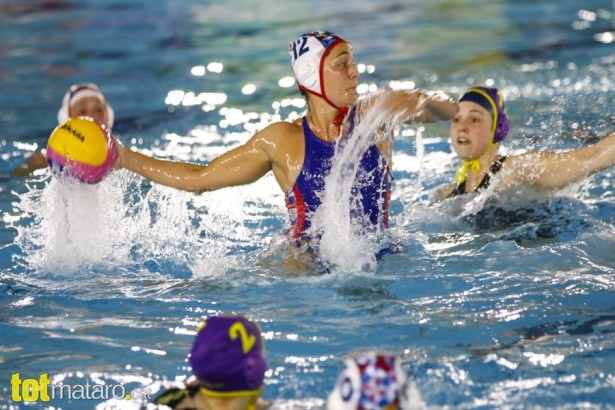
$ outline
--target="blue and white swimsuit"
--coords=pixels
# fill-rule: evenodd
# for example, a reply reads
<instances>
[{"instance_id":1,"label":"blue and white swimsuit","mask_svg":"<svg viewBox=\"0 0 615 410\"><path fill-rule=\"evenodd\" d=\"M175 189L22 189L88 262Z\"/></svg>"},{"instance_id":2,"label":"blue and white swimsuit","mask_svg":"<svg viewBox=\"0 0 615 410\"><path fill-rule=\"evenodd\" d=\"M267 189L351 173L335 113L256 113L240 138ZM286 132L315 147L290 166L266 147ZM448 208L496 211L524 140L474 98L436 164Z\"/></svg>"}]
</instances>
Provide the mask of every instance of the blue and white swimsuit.
<instances>
[{"instance_id":1,"label":"blue and white swimsuit","mask_svg":"<svg viewBox=\"0 0 615 410\"><path fill-rule=\"evenodd\" d=\"M304 131L305 149L305 157L301 171L292 189L286 193L286 205L290 215L291 228L288 234L295 239L311 239L306 232L311 225L311 217L321 204L319 194L323 191L325 183L325 177L330 173L335 152L335 143L321 140L309 128L306 118L304 116L302 123ZM359 169L352 187L352 197L360 196L360 202L351 199L351 215L354 221L360 221L366 231L377 231L388 227L388 217L390 196L391 176L388 162L382 155L377 146L371 145L361 158ZM353 114L351 114L351 129L354 124Z\"/></svg>"}]
</instances>

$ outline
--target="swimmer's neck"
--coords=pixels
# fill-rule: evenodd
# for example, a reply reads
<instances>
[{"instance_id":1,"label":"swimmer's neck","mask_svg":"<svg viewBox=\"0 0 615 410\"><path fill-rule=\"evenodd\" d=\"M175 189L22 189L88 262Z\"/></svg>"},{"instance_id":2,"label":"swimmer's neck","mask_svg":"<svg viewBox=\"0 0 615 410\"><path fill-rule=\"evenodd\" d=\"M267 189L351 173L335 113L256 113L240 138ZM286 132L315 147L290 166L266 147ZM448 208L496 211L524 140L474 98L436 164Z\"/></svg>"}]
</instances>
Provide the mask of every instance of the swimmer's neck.
<instances>
[{"instance_id":1,"label":"swimmer's neck","mask_svg":"<svg viewBox=\"0 0 615 410\"><path fill-rule=\"evenodd\" d=\"M499 144L495 144L489 146L483 154L479 157L480 167L479 172L475 173L470 170L468 171L466 179L466 189L469 193L475 191L478 186L489 172L500 156L499 149Z\"/></svg>"}]
</instances>

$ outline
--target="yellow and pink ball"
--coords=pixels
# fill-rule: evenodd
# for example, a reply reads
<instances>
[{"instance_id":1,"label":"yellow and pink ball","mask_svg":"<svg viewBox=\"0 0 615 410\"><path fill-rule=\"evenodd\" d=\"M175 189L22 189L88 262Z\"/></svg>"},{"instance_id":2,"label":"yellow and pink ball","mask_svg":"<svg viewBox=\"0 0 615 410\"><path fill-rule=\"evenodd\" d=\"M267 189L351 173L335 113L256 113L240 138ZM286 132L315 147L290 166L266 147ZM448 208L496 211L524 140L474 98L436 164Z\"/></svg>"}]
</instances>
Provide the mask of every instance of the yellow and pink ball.
<instances>
[{"instance_id":1,"label":"yellow and pink ball","mask_svg":"<svg viewBox=\"0 0 615 410\"><path fill-rule=\"evenodd\" d=\"M110 132L103 124L88 117L78 117L69 119L55 128L49 137L46 154L48 162L52 170L59 170L85 183L94 184L103 180L112 169L117 158L117 150Z\"/></svg>"}]
</instances>

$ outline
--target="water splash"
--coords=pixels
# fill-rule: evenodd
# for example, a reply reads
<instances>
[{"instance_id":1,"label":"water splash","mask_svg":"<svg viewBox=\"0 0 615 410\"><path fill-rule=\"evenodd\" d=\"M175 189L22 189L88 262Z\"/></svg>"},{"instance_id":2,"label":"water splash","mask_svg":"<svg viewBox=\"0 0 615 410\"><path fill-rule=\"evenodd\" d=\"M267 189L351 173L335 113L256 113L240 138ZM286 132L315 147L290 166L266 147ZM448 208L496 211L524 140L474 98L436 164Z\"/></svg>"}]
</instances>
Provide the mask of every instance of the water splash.
<instances>
[{"instance_id":1,"label":"water splash","mask_svg":"<svg viewBox=\"0 0 615 410\"><path fill-rule=\"evenodd\" d=\"M168 188L154 187L145 192L137 188L137 179L118 171L97 185L87 185L69 178L49 178L48 183L42 187L31 187L29 191L20 196L19 208L25 213L33 216L30 226L17 226L18 233L15 242L23 252L20 257L26 266L38 273L44 272L59 275L75 273L85 269L93 273L103 271L107 274L119 266L154 258L171 258L175 263L186 264L190 262L189 254L198 254L198 237L190 223L191 212L188 207L186 194L175 192L170 194ZM130 192L130 196L125 198L125 192Z\"/></svg>"},{"instance_id":2,"label":"water splash","mask_svg":"<svg viewBox=\"0 0 615 410\"><path fill-rule=\"evenodd\" d=\"M85 185L75 180L51 178L48 185L41 189L33 188L21 197L20 209L34 216L32 225L28 227L18 227L18 233L15 243L24 251L24 258L28 265L36 270L47 271L72 271L83 265L90 265L113 256L113 233L114 219L113 205L121 202L121 197L117 197L113 191L108 189L107 184L93 185Z\"/></svg>"},{"instance_id":3,"label":"water splash","mask_svg":"<svg viewBox=\"0 0 615 410\"><path fill-rule=\"evenodd\" d=\"M19 201L15 205L24 216L14 226L18 233L15 243L22 251L14 256L14 263L39 278L46 276L72 276L79 275L130 276L134 273L163 275L171 278L216 277L245 265L246 251L257 250L268 243L266 231L278 228L283 209L273 204L281 195L272 195L268 203L266 199L257 202L266 209L255 210L254 201L275 184L274 178L267 178L251 187L240 187L211 192L201 196L150 183L140 177L124 171L116 171L98 184L88 185L69 178L54 177L47 173L25 193L19 195Z\"/></svg>"},{"instance_id":4,"label":"water splash","mask_svg":"<svg viewBox=\"0 0 615 410\"><path fill-rule=\"evenodd\" d=\"M325 265L341 271L373 271L377 264L376 255L381 245L382 233L378 229L366 231L365 226L353 213L353 209L361 209L361 199L357 190L352 189L359 171L361 158L371 146L381 143L392 142L396 127L400 123L399 118L384 110L374 109L367 112L365 116L359 120L349 137L338 140L330 173L325 178L326 189L321 196L322 203L312 218L312 231L320 233L319 256ZM374 104L375 108L380 106L381 99ZM420 108L425 101L419 101Z\"/></svg>"}]
</instances>

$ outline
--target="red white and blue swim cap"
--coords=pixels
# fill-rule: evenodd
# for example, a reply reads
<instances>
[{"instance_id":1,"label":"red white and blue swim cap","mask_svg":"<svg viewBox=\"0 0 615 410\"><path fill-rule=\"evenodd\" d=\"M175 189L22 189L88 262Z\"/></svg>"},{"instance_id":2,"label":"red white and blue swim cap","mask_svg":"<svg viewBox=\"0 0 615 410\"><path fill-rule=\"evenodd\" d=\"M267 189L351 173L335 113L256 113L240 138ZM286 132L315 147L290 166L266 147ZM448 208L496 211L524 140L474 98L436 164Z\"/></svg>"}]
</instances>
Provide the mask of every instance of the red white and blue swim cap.
<instances>
[{"instance_id":1,"label":"red white and blue swim cap","mask_svg":"<svg viewBox=\"0 0 615 410\"><path fill-rule=\"evenodd\" d=\"M325 95L323 83L323 64L325 58L334 46L342 42L350 43L339 36L327 31L319 31L304 34L290 44L289 49L289 53L292 71L300 89L321 97L331 103Z\"/></svg>"},{"instance_id":2,"label":"red white and blue swim cap","mask_svg":"<svg viewBox=\"0 0 615 410\"><path fill-rule=\"evenodd\" d=\"M476 103L486 109L491 115L493 119L492 132L492 143L498 143L505 139L508 133L510 126L510 122L505 110L504 100L500 91L496 88L476 87L466 91L459 100L459 102L468 101Z\"/></svg>"},{"instance_id":3,"label":"red white and blue swim cap","mask_svg":"<svg viewBox=\"0 0 615 410\"><path fill-rule=\"evenodd\" d=\"M114 122L114 112L112 108L108 103L104 95L98 86L92 83L81 83L72 85L66 93L63 99L62 105L57 114L58 123L63 124L70 118L69 114L70 106L83 98L91 97L95 97L101 100L105 105L107 113L107 123L105 124L110 131L112 129Z\"/></svg>"},{"instance_id":4,"label":"red white and blue swim cap","mask_svg":"<svg viewBox=\"0 0 615 410\"><path fill-rule=\"evenodd\" d=\"M378 410L409 409L412 390L406 375L401 366L400 360L395 356L387 353L375 351L363 351L351 355L344 360L344 366L338 378L335 387L328 397L327 410Z\"/></svg>"}]
</instances>

